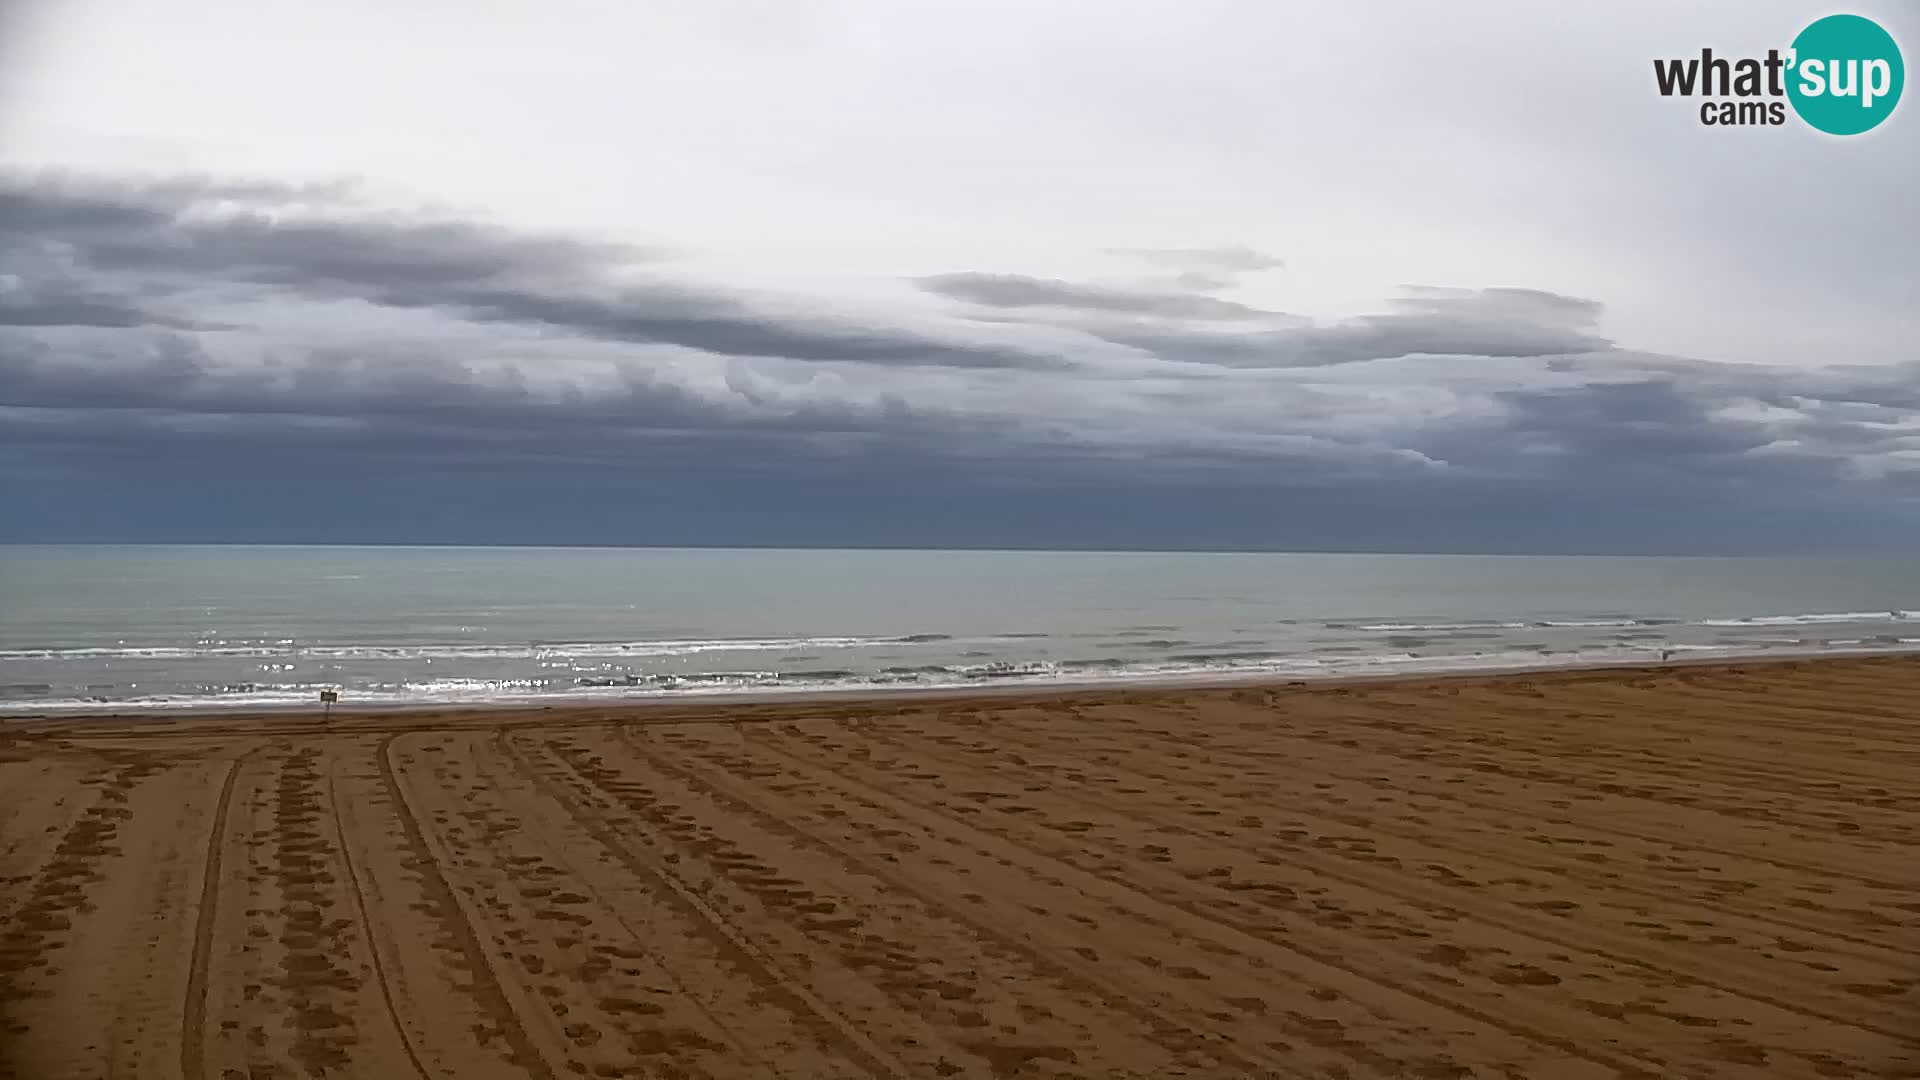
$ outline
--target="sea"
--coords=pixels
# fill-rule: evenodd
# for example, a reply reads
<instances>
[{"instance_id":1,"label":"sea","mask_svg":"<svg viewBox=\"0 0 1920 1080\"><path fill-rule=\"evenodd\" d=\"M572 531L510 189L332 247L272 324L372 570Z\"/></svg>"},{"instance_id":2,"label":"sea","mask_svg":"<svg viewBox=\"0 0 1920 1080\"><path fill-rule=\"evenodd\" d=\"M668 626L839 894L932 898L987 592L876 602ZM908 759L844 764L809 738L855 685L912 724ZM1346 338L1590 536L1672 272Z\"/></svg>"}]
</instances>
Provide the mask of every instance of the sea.
<instances>
[{"instance_id":1,"label":"sea","mask_svg":"<svg viewBox=\"0 0 1920 1080\"><path fill-rule=\"evenodd\" d=\"M1920 647L1920 560L993 551L211 546L0 546L0 715L313 706L324 689L351 706L650 700L700 696L1250 678L1299 678L1724 657L1900 650Z\"/></svg>"}]
</instances>

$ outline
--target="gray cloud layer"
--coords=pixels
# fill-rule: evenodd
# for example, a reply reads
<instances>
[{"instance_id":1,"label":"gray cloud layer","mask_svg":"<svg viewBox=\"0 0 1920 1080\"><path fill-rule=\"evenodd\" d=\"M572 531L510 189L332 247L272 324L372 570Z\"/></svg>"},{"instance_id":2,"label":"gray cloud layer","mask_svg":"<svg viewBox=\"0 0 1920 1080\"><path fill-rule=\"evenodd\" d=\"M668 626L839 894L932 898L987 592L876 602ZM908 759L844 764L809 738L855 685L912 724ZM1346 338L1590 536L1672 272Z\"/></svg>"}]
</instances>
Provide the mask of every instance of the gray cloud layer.
<instances>
[{"instance_id":1,"label":"gray cloud layer","mask_svg":"<svg viewBox=\"0 0 1920 1080\"><path fill-rule=\"evenodd\" d=\"M1110 314L1170 316L1179 308L1171 300L1207 301L1211 298L1151 298L1152 303L1084 305L1063 322L1092 336L1178 362L1244 368L1290 368L1330 366L1415 356L1546 357L1606 351L1614 344L1592 329L1602 307L1597 302L1538 290L1509 288L1466 289L1413 286L1391 304L1399 310L1325 324L1298 320L1276 328L1221 328L1219 315L1191 315L1169 321L1100 318ZM1049 295L1067 294L1067 289L1051 289ZM1257 313L1284 322L1276 313ZM949 275L971 281L974 275ZM1021 296L1023 287L1006 290Z\"/></svg>"},{"instance_id":2,"label":"gray cloud layer","mask_svg":"<svg viewBox=\"0 0 1920 1080\"><path fill-rule=\"evenodd\" d=\"M97 291L51 274L29 278L18 274L0 274L0 326L27 327L53 327L134 328L148 326L171 326L188 328L192 325L147 308L130 298Z\"/></svg>"},{"instance_id":3,"label":"gray cloud layer","mask_svg":"<svg viewBox=\"0 0 1920 1080\"><path fill-rule=\"evenodd\" d=\"M186 182L117 184L24 178L0 185L0 447L0 483L18 521L85 521L132 530L158 490L198 507L211 486L263 491L282 481L339 486L349 470L369 505L432 508L485 533L482 511L450 509L491 492L503 505L488 538L525 538L517 505L555 489L575 493L549 516L555 543L588 537L605 506L587 492L618 492L630 540L857 542L834 529L886 529L893 542L1022 542L1254 546L1509 547L1545 514L1618 514L1610 545L1818 543L1818 531L1757 533L1753 523L1811 515L1895 538L1920 539L1920 366L1755 367L1633 352L1603 334L1600 302L1537 289L1409 287L1374 314L1329 324L1290 319L1218 297L970 271L933 276L911 284L962 305L967 318L919 325L779 313L762 300L683 280L662 251L464 222L367 213L345 188ZM1278 264L1246 249L1139 253L1166 268L1229 277ZM925 514L925 535L869 508L859 493ZM684 537L646 508L692 512L710 533ZM305 522L283 539L313 538L314 522L284 500L275 511ZM1002 525L967 525L961 507Z\"/></svg>"},{"instance_id":4,"label":"gray cloud layer","mask_svg":"<svg viewBox=\"0 0 1920 1080\"><path fill-rule=\"evenodd\" d=\"M919 278L918 285L927 291L956 300L997 308L1053 308L1208 321L1266 319L1279 314L1212 297L1122 289L1010 274L952 273Z\"/></svg>"},{"instance_id":5,"label":"gray cloud layer","mask_svg":"<svg viewBox=\"0 0 1920 1080\"><path fill-rule=\"evenodd\" d=\"M149 187L17 182L0 191L0 266L35 272L54 259L111 280L116 275L137 277L150 288L189 290L217 282L275 288L309 299L356 299L384 307L439 310L473 321L526 324L584 337L643 344L668 344L721 355L972 368L1043 368L1068 366L1060 357L998 346L945 341L903 330L845 325L764 313L739 298L682 285L621 285L620 274L656 254L627 246L528 234L468 223L411 221L303 213L298 201L316 194L308 189L169 184ZM15 319L49 325L62 315L55 304L19 308Z\"/></svg>"}]
</instances>

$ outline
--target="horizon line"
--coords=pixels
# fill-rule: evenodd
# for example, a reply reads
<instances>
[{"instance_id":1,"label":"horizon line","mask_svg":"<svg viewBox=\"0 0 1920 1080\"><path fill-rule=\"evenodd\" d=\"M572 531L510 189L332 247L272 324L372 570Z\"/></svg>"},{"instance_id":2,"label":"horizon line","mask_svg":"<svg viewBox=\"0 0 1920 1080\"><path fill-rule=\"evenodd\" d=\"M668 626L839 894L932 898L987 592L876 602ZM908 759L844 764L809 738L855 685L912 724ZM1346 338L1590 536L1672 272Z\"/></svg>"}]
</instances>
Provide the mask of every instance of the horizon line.
<instances>
[{"instance_id":1,"label":"horizon line","mask_svg":"<svg viewBox=\"0 0 1920 1080\"><path fill-rule=\"evenodd\" d=\"M1712 552L1702 551L1566 551L1332 548L1017 546L995 545L930 546L926 545L585 543L336 541L148 541L130 540L20 541L0 539L0 548L139 548L336 549L585 551L844 552L958 554L1245 555L1495 558L1821 559L1916 559L1920 552L1854 551Z\"/></svg>"}]
</instances>

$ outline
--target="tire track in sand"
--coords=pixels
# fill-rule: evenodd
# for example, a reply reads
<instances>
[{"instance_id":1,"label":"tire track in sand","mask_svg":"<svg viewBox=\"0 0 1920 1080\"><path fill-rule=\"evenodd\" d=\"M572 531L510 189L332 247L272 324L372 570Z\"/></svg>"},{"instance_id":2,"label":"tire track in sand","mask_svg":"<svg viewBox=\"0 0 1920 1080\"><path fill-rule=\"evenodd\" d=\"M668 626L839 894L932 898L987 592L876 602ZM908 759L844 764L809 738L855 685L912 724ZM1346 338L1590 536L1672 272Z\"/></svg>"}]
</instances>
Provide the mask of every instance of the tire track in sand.
<instances>
[{"instance_id":1,"label":"tire track in sand","mask_svg":"<svg viewBox=\"0 0 1920 1080\"><path fill-rule=\"evenodd\" d=\"M1648 976L1752 1001L1801 1017L1868 1032L1899 1042L1913 1042L1890 1009L1887 1023L1786 1000L1787 986L1770 970L1740 967L1718 972L1719 978L1662 965L1652 946L1619 935L1589 931L1581 924L1517 910L1482 912L1461 900L1450 887L1379 870L1340 851L1297 848L1248 847L1207 837L1197 824L1184 827L1190 836L1208 846L1252 855L1282 853L1297 868L1400 902L1451 912L1451 922L1479 925L1611 961ZM993 769L953 751L916 743L911 745L865 730L864 738L893 744L902 754L917 754L986 780L995 778ZM1162 819L1100 792L1087 782L1064 779L1074 785L1077 800L1117 817L1151 825ZM1180 780L1106 762L1099 767L1151 784L1174 786ZM1214 884L1192 883L1181 890L1203 897L1219 888ZM1186 817L1178 806L1159 807L1172 816ZM1365 819L1355 819L1364 828L1373 828ZM1047 823L1036 819L1032 825L1046 829Z\"/></svg>"},{"instance_id":2,"label":"tire track in sand","mask_svg":"<svg viewBox=\"0 0 1920 1080\"><path fill-rule=\"evenodd\" d=\"M1329 950L1289 940L1270 940L1241 920L1204 909L1188 901L1157 896L1122 875L1073 864L1022 839L969 821L946 808L865 778L855 778L844 763L827 763L796 747L783 729L770 725L752 732L750 744L766 753L792 763L816 777L819 784L861 793L883 805L891 804L908 821L916 816L940 820L947 832L1001 846L1036 871L1070 881L1078 877L1088 895L1104 891L1132 908L1163 914L1181 915L1210 928L1216 943L1238 951L1273 949L1289 954L1321 974L1327 985L1371 986L1375 996L1407 998L1502 1033L1522 1043L1552 1049L1572 1059L1631 1077L1652 1078L1664 1064L1645 1052L1623 1047L1617 1053L1505 1018L1473 1004L1449 998L1412 983L1395 984ZM1086 888L1094 881L1107 888Z\"/></svg>"},{"instance_id":3,"label":"tire track in sand","mask_svg":"<svg viewBox=\"0 0 1920 1080\"><path fill-rule=\"evenodd\" d=\"M329 805L334 818L336 831L342 838L341 857L354 903L354 908L364 933L373 972L383 1004L404 1052L417 1075L426 1080L432 1075L421 1059L394 1000L392 983L381 955L380 943L368 906L360 872L354 860L351 836L342 812L334 774L340 765L337 755L330 761L326 784Z\"/></svg>"},{"instance_id":4,"label":"tire track in sand","mask_svg":"<svg viewBox=\"0 0 1920 1080\"><path fill-rule=\"evenodd\" d=\"M452 937L463 956L472 981L465 988L492 1019L512 1050L511 1059L537 1080L556 1080L556 1074L527 1033L456 894L436 859L392 761L392 745L404 731L383 737L374 754L380 777L389 794L406 842L415 855L411 863L432 906L431 914L443 931Z\"/></svg>"},{"instance_id":5,"label":"tire track in sand","mask_svg":"<svg viewBox=\"0 0 1920 1080\"><path fill-rule=\"evenodd\" d=\"M703 1000L673 963L656 957L658 972L673 987L675 994L688 1003L752 1067L784 1078L792 1074L749 1043L737 1026L728 1022L717 1008ZM474 759L483 771L490 773L488 783L515 778L530 783L553 807L559 816L579 829L580 823L554 793L552 782L532 768L512 743L510 731L500 730L491 741L497 760L489 770L485 761ZM597 880L592 861L584 863L569 857L565 848L556 848L560 853L557 861L572 877L574 884L592 898L635 943L646 942L650 934L630 921L617 896L610 896L606 880Z\"/></svg>"},{"instance_id":6,"label":"tire track in sand","mask_svg":"<svg viewBox=\"0 0 1920 1080\"><path fill-rule=\"evenodd\" d=\"M1686 845L1690 850L1727 858L1764 864L1808 879L1839 878L1872 888L1894 891L1909 888L1905 884L1893 882L1849 859L1851 866L1817 865L1723 845L1694 841ZM1431 769L1437 764L1416 752L1370 746L1355 740L1277 730L1262 735L1269 743L1288 742L1310 744L1316 753L1329 757L1364 758L1369 755L1394 759L1405 764ZM1480 810L1495 820L1505 821L1536 811L1513 794L1472 797L1447 789L1444 783L1415 776L1400 779L1407 792ZM1570 819L1571 826L1595 833L1660 845L1672 845L1672 835L1602 823L1604 807L1593 807L1588 818ZM1550 786L1498 768L1441 765L1467 772L1496 776L1524 794L1528 785ZM1210 756L1260 759L1233 744L1215 742L1206 749ZM1130 729L1130 733L1144 733L1171 744L1181 738L1179 732L1151 729ZM1351 765L1355 770L1368 766L1363 759ZM1628 802L1628 797L1596 793Z\"/></svg>"},{"instance_id":7,"label":"tire track in sand","mask_svg":"<svg viewBox=\"0 0 1920 1080\"><path fill-rule=\"evenodd\" d=\"M807 988L805 984L742 934L724 916L666 868L645 857L623 842L608 822L591 812L578 797L564 790L525 758L524 753L508 732L505 744L517 766L609 853L645 880L656 883L696 925L706 925L712 942L746 971L755 972L765 988L787 997L791 1006L812 1014L850 1057L872 1076L908 1080L914 1073L860 1031L856 1025ZM577 776L571 764L562 764Z\"/></svg>"},{"instance_id":8,"label":"tire track in sand","mask_svg":"<svg viewBox=\"0 0 1920 1080\"><path fill-rule=\"evenodd\" d=\"M1498 842L1476 841L1463 832L1396 826L1384 815L1370 817L1338 811L1323 803L1291 803L1278 807L1279 812L1297 821L1320 820L1362 830L1401 843L1421 846L1434 853L1577 881L1621 895L1672 902L1681 889L1686 902L1716 906L1742 921L1859 947L1837 951L1868 959L1887 955L1888 942L1829 926L1802 922L1779 917L1783 901L1756 902L1739 893L1715 894L1696 879L1636 882L1612 879L1579 858L1538 851L1518 852ZM1025 758L1016 751L1029 747L1055 753L1062 749L1023 728L1002 724L994 729L1003 758L1024 766ZM1106 755L1094 768L1138 770L1115 764L1125 759L1105 744L1092 741L1082 734L1073 748L1081 754ZM1208 766L1236 778L1255 774L1252 769L1292 760L1289 756L1242 753L1248 767L1237 770L1208 761ZM1315 778L1373 784L1392 782L1379 774L1359 775L1359 770L1334 771L1317 767L1311 770ZM908 743L890 729L864 726L853 728L869 738L905 748L919 748L920 738ZM1176 749L1191 745L1144 728L1128 728L1130 735L1145 735ZM1224 845L1257 856L1268 853L1268 846L1228 842ZM1166 790L1194 787L1192 779L1158 778ZM1426 809L1414 801L1405 801L1406 808ZM1058 779L1063 774L1054 770L1047 775ZM1268 790L1282 786L1274 780Z\"/></svg>"},{"instance_id":9,"label":"tire track in sand","mask_svg":"<svg viewBox=\"0 0 1920 1080\"><path fill-rule=\"evenodd\" d=\"M1295 750L1257 750L1244 739L1232 741L1215 736L1196 744L1193 734L1153 727L1132 718L1125 720L1124 737L1085 733L1069 736L1051 730L1045 722L1031 724L1004 722L994 726L995 745L1005 751L1027 746L1080 759L1093 755L1087 768L1103 767L1150 777L1155 785L1196 785L1192 775L1145 774L1123 763L1141 755L1152 761L1152 747L1165 747L1168 757L1160 765L1189 774L1202 772L1215 778L1202 788L1268 775L1276 767L1291 773L1311 772L1316 779L1389 787L1410 807L1426 815L1443 811L1415 806L1416 798L1469 806L1485 811L1491 808L1453 790L1459 783L1473 781L1488 770L1475 763L1461 764L1427 752L1413 758L1281 731L1262 732L1260 737L1270 742L1285 740L1314 744L1310 764ZM1706 847L1677 829L1675 835L1643 837L1662 851L1713 854L1741 862L1780 865L1765 857ZM1550 816L1542 819L1545 825L1620 835L1615 828L1585 820ZM848 729L902 746L902 727L850 725ZM1910 891L1908 887L1838 872L1826 874L1879 891ZM1339 816L1318 803L1291 804L1286 812L1338 820ZM1548 785L1518 770L1490 773L1516 787ZM1887 943L1838 932L1833 936L1884 951ZM1516 811L1480 814L1473 820L1503 824L1512 819ZM1446 847L1448 839L1429 835L1406 835L1407 840ZM1393 836L1393 829L1376 821L1364 826ZM1594 791L1594 798L1625 798L1616 791ZM1545 805L1565 811L1563 804L1544 792ZM1396 760L1392 766L1368 760L1368 755ZM963 749L966 743L944 738L942 745ZM1068 771L1065 778L1080 784L1085 778ZM1463 854L1478 854L1477 849L1449 848ZM1392 772L1412 764L1411 775ZM1773 922L1765 911L1751 917ZM1524 816L1540 818L1540 806ZM1828 933L1788 924L1790 929ZM1624 791L1631 784L1612 785Z\"/></svg>"},{"instance_id":10,"label":"tire track in sand","mask_svg":"<svg viewBox=\"0 0 1920 1080\"><path fill-rule=\"evenodd\" d=\"M15 1037L31 1035L32 1027L15 1014L15 1007L40 997L33 983L49 969L52 956L72 946L79 930L74 917L96 910L88 901L86 887L102 880L101 864L126 854L121 846L120 825L133 817L126 805L133 788L162 770L148 760L120 757L107 766L90 772L83 786L96 795L87 808L70 818L44 865L33 876L24 900L0 929L0 1077L38 1080L42 1072L22 1074L14 1053Z\"/></svg>"},{"instance_id":11,"label":"tire track in sand","mask_svg":"<svg viewBox=\"0 0 1920 1080\"><path fill-rule=\"evenodd\" d=\"M1528 714L1527 705L1504 698L1486 700L1464 698L1439 700L1446 711L1434 710L1434 702L1404 703L1406 716L1334 718L1346 739L1358 742L1361 737L1408 740L1421 747L1425 759L1446 767L1483 771L1488 750L1513 758L1498 774L1597 794L1620 795L1630 785L1635 797L1718 814L1816 829L1830 828L1831 820L1818 811L1819 806L1841 807L1860 820L1873 819L1896 840L1910 833L1916 819L1914 812L1845 796L1842 782L1810 780L1815 774L1833 776L1796 760L1790 769L1768 770L1751 759L1736 759L1702 750L1700 737L1688 735L1683 758L1663 739L1635 743L1598 739L1576 726ZM1475 722L1533 720L1525 734L1508 729L1477 734L1471 741L1460 739L1460 724L1447 719L1470 708ZM1779 808L1747 803L1758 793L1779 795ZM1846 784L1862 785L1867 779L1857 772L1846 776ZM1628 773L1632 785L1612 777ZM1273 711L1255 715L1273 718Z\"/></svg>"},{"instance_id":12,"label":"tire track in sand","mask_svg":"<svg viewBox=\"0 0 1920 1080\"><path fill-rule=\"evenodd\" d=\"M187 984L183 1005L180 1050L180 1066L183 1080L201 1080L205 1075L205 1034L208 991L207 976L213 947L224 843L233 792L242 767L254 753L250 751L228 765L213 812L204 861Z\"/></svg>"},{"instance_id":13,"label":"tire track in sand","mask_svg":"<svg viewBox=\"0 0 1920 1080\"><path fill-rule=\"evenodd\" d=\"M1109 1006L1141 1023L1144 1034L1177 1056L1194 1050L1190 1039L1168 1038L1168 1034L1196 1029L1210 1036L1201 1052L1247 1076L1310 1075L1278 1058L1248 1056L1232 1049L1228 1038L1190 1021L1178 1020L1154 1005L1136 998L1088 963L1067 959L1063 951L1039 947L989 920L973 915L945 895L817 834L755 799L746 782L728 772L723 764L702 759L700 766L670 759L659 747L653 746L645 725L622 725L618 738L651 766L747 816L770 831L827 854L859 872L917 898L928 907L1023 956L1036 970L1049 972L1069 985L1100 997Z\"/></svg>"}]
</instances>

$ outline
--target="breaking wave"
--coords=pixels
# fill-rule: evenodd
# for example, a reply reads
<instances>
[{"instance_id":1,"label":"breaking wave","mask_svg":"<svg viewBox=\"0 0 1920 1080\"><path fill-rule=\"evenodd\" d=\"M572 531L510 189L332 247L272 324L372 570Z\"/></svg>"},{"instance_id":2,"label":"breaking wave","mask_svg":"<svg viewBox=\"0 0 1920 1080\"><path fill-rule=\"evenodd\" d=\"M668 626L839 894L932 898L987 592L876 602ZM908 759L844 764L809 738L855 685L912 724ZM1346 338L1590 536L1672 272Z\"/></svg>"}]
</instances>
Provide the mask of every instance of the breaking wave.
<instances>
[{"instance_id":1,"label":"breaking wave","mask_svg":"<svg viewBox=\"0 0 1920 1080\"><path fill-rule=\"evenodd\" d=\"M689 639L585 642L459 643L389 645L300 643L292 641L262 642L204 642L181 646L123 645L0 649L0 660L77 660L100 659L181 660L221 658L251 659L306 658L326 660L507 659L658 657L688 656L717 652L791 652L796 650L865 648L904 644L924 644L955 640L951 635L926 633L895 637L849 636ZM978 639L988 641L1035 636L1022 633Z\"/></svg>"},{"instance_id":2,"label":"breaking wave","mask_svg":"<svg viewBox=\"0 0 1920 1080\"><path fill-rule=\"evenodd\" d=\"M1885 636L1831 641L1630 644L1615 643L1557 652L1543 647L1515 646L1467 655L1423 656L1407 652L1369 652L1346 646L1322 646L1297 652L1261 651L1181 654L1150 659L1111 657L888 666L869 670L826 668L787 671L740 669L704 672L493 678L417 678L352 686L323 683L255 682L195 686L162 693L137 693L131 685L94 685L79 693L42 684L14 684L0 692L0 707L33 713L312 707L319 689L341 689L343 701L358 707L399 707L443 704L494 705L661 699L707 695L780 695L827 691L846 692L936 691L988 686L1046 686L1205 681L1251 677L1312 678L1501 669L1542 669L1653 661L1661 651L1692 657L1736 657L1760 654L1813 654L1834 648L1910 649L1920 645L1920 638Z\"/></svg>"}]
</instances>

